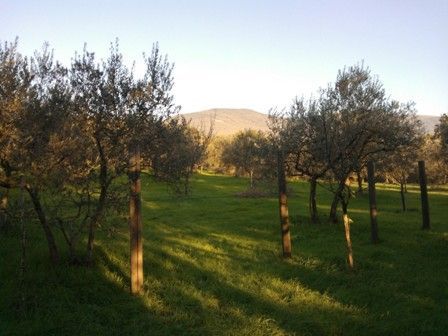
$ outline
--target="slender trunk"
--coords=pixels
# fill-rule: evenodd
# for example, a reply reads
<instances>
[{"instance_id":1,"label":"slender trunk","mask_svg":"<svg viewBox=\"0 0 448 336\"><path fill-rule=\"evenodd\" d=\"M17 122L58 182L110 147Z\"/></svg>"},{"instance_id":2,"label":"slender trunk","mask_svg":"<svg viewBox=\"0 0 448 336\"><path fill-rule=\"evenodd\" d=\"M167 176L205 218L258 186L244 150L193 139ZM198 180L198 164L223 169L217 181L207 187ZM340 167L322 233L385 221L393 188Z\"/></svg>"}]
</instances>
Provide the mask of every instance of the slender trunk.
<instances>
[{"instance_id":1,"label":"slender trunk","mask_svg":"<svg viewBox=\"0 0 448 336\"><path fill-rule=\"evenodd\" d=\"M332 223L336 223L338 222L337 213L337 209L339 202L341 198L341 194L344 188L345 184L345 179L344 179L339 182L339 184L337 189L335 192L330 211L329 219Z\"/></svg>"},{"instance_id":2,"label":"slender trunk","mask_svg":"<svg viewBox=\"0 0 448 336\"><path fill-rule=\"evenodd\" d=\"M33 205L35 211L38 217L40 223L44 231L46 237L47 243L49 249L50 259L53 264L58 264L60 259L56 244L55 239L50 226L49 225L41 203L39 194L37 189L32 188L28 186L27 190L31 198Z\"/></svg>"},{"instance_id":3,"label":"slender trunk","mask_svg":"<svg viewBox=\"0 0 448 336\"><path fill-rule=\"evenodd\" d=\"M66 242L68 247L69 247L69 258L71 262L75 262L77 258L76 257L75 251L76 239L73 235L69 235L65 229L62 220L58 219L57 219L59 226L60 229Z\"/></svg>"},{"instance_id":4,"label":"slender trunk","mask_svg":"<svg viewBox=\"0 0 448 336\"><path fill-rule=\"evenodd\" d=\"M363 181L361 174L361 172L359 171L355 174L357 174L357 179L358 187L357 194L362 195L363 193L363 189L362 185Z\"/></svg>"},{"instance_id":5,"label":"slender trunk","mask_svg":"<svg viewBox=\"0 0 448 336\"><path fill-rule=\"evenodd\" d=\"M316 177L311 177L310 182L309 206L309 207L311 223L317 223L318 221L318 217L316 199L317 179Z\"/></svg>"},{"instance_id":6,"label":"slender trunk","mask_svg":"<svg viewBox=\"0 0 448 336\"><path fill-rule=\"evenodd\" d=\"M188 195L189 193L189 179L190 173L187 173L185 177L184 191L184 195Z\"/></svg>"},{"instance_id":7,"label":"slender trunk","mask_svg":"<svg viewBox=\"0 0 448 336\"><path fill-rule=\"evenodd\" d=\"M250 170L250 187L252 190L253 186L253 170Z\"/></svg>"},{"instance_id":8,"label":"slender trunk","mask_svg":"<svg viewBox=\"0 0 448 336\"><path fill-rule=\"evenodd\" d=\"M9 221L8 216L9 195L9 191L9 187L4 189L6 190L2 193L0 201L0 229L6 229ZM10 178L12 173L10 168L9 165L1 164L3 165L1 165L5 173L6 180L6 184L10 184Z\"/></svg>"},{"instance_id":9,"label":"slender trunk","mask_svg":"<svg viewBox=\"0 0 448 336\"><path fill-rule=\"evenodd\" d=\"M6 178L4 188L5 186L5 190L0 199L0 230L2 229L6 229L8 225L9 221L8 214L9 189L11 188L10 181L12 173L12 169L8 162L4 160L0 160L0 165Z\"/></svg>"},{"instance_id":10,"label":"slender trunk","mask_svg":"<svg viewBox=\"0 0 448 336\"><path fill-rule=\"evenodd\" d=\"M0 203L0 229L6 229L6 228L8 224L8 215L7 215L9 196L9 189L5 189L5 190L1 196Z\"/></svg>"},{"instance_id":11,"label":"slender trunk","mask_svg":"<svg viewBox=\"0 0 448 336\"><path fill-rule=\"evenodd\" d=\"M71 242L68 244L69 248L69 257L71 262L74 263L74 262L78 260L77 259L75 251L75 244L72 242Z\"/></svg>"},{"instance_id":12,"label":"slender trunk","mask_svg":"<svg viewBox=\"0 0 448 336\"><path fill-rule=\"evenodd\" d=\"M87 261L89 264L92 263L93 259L94 237L94 233L95 229L98 225L103 215L105 207L107 192L107 185L105 184L101 186L100 194L97 206L91 220L89 222L89 233L87 247Z\"/></svg>"},{"instance_id":13,"label":"slender trunk","mask_svg":"<svg viewBox=\"0 0 448 336\"><path fill-rule=\"evenodd\" d=\"M430 228L429 205L427 189L427 181L425 169L425 161L419 161L418 163L419 175L419 179L421 194L422 217L423 222L422 225L422 229L429 230Z\"/></svg>"},{"instance_id":14,"label":"slender trunk","mask_svg":"<svg viewBox=\"0 0 448 336\"><path fill-rule=\"evenodd\" d=\"M371 232L371 241L375 244L379 242L378 228L377 217L376 192L375 183L375 166L372 160L367 163L368 179L369 200L370 210Z\"/></svg>"},{"instance_id":15,"label":"slender trunk","mask_svg":"<svg viewBox=\"0 0 448 336\"><path fill-rule=\"evenodd\" d=\"M345 231L345 236L347 248L347 261L350 269L354 269L354 262L353 251L350 233L350 220L348 216L347 206L346 202L342 201L341 203L343 212L343 220Z\"/></svg>"},{"instance_id":16,"label":"slender trunk","mask_svg":"<svg viewBox=\"0 0 448 336\"><path fill-rule=\"evenodd\" d=\"M287 258L291 258L291 246L290 229L288 208L287 199L287 189L285 173L284 161L282 153L279 150L278 155L278 176L279 198L279 209L281 229L282 249L283 253L283 257Z\"/></svg>"},{"instance_id":17,"label":"slender trunk","mask_svg":"<svg viewBox=\"0 0 448 336\"><path fill-rule=\"evenodd\" d=\"M336 194L335 194L331 205L329 218L330 222L335 223L339 222L338 221L337 216L337 209L339 202L339 196Z\"/></svg>"},{"instance_id":18,"label":"slender trunk","mask_svg":"<svg viewBox=\"0 0 448 336\"><path fill-rule=\"evenodd\" d=\"M406 212L406 207L405 192L404 187L405 183L404 181L400 181L400 191L402 207L403 212Z\"/></svg>"},{"instance_id":19,"label":"slender trunk","mask_svg":"<svg viewBox=\"0 0 448 336\"><path fill-rule=\"evenodd\" d=\"M108 169L106 157L102 146L98 138L96 140L96 144L100 159L100 173L99 177L100 187L100 194L96 209L89 223L89 233L87 245L87 263L91 264L93 260L94 238L94 232L100 221L103 215L106 204L106 198L108 190Z\"/></svg>"}]
</instances>

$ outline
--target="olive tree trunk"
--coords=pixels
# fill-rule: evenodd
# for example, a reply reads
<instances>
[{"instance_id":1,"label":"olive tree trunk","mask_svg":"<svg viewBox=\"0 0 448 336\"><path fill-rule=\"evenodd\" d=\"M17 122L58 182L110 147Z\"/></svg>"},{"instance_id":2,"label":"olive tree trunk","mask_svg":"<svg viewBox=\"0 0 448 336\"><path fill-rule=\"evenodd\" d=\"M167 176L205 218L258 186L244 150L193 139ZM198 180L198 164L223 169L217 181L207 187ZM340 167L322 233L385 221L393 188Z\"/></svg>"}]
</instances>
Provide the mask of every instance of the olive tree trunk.
<instances>
[{"instance_id":1,"label":"olive tree trunk","mask_svg":"<svg viewBox=\"0 0 448 336\"><path fill-rule=\"evenodd\" d=\"M1 194L0 203L0 229L4 229L7 227L8 223L8 209L9 193L9 189L5 189L3 193Z\"/></svg>"},{"instance_id":2,"label":"olive tree trunk","mask_svg":"<svg viewBox=\"0 0 448 336\"><path fill-rule=\"evenodd\" d=\"M363 193L363 188L362 183L363 185L363 180L361 174L361 173L359 170L357 173L356 171L357 177L357 181L358 185L357 194L362 195Z\"/></svg>"},{"instance_id":3,"label":"olive tree trunk","mask_svg":"<svg viewBox=\"0 0 448 336\"><path fill-rule=\"evenodd\" d=\"M354 261L353 250L350 232L350 220L348 216L348 212L347 209L348 205L347 202L341 201L342 208L343 212L343 220L345 232L345 236L347 249L347 261L350 269L354 269Z\"/></svg>"},{"instance_id":4,"label":"olive tree trunk","mask_svg":"<svg viewBox=\"0 0 448 336\"><path fill-rule=\"evenodd\" d=\"M91 264L93 260L93 252L94 246L95 230L102 218L106 207L107 193L110 182L108 179L108 171L107 160L102 146L99 140L96 138L96 144L100 159L100 172L99 177L100 189L100 193L97 205L90 221L89 222L89 232L87 246L87 263Z\"/></svg>"},{"instance_id":5,"label":"olive tree trunk","mask_svg":"<svg viewBox=\"0 0 448 336\"><path fill-rule=\"evenodd\" d=\"M427 189L427 181L425 169L425 161L419 161L418 163L419 175L419 179L421 194L422 216L422 229L427 230L431 229L430 228L429 205L429 203Z\"/></svg>"},{"instance_id":6,"label":"olive tree trunk","mask_svg":"<svg viewBox=\"0 0 448 336\"><path fill-rule=\"evenodd\" d=\"M8 164L3 164L1 165L5 173L5 178L6 178L4 187L5 191L1 194L0 203L0 229L6 229L8 225L9 221L8 215L9 195L10 190L9 189L11 188L10 184L11 170Z\"/></svg>"},{"instance_id":7,"label":"olive tree trunk","mask_svg":"<svg viewBox=\"0 0 448 336\"><path fill-rule=\"evenodd\" d=\"M48 247L51 261L54 265L59 263L60 258L53 233L47 219L41 203L40 196L38 190L31 187L27 187L28 194L29 194L33 204L34 209L38 217L40 223L44 231L47 242Z\"/></svg>"},{"instance_id":8,"label":"olive tree trunk","mask_svg":"<svg viewBox=\"0 0 448 336\"><path fill-rule=\"evenodd\" d=\"M402 208L403 212L406 212L407 208L406 206L405 189L405 183L404 181L400 181L400 192Z\"/></svg>"},{"instance_id":9,"label":"olive tree trunk","mask_svg":"<svg viewBox=\"0 0 448 336\"><path fill-rule=\"evenodd\" d=\"M341 196L345 186L345 180L347 179L342 179L339 183L334 195L330 210L329 220L333 223L337 223L338 222L337 213L337 208L342 196Z\"/></svg>"},{"instance_id":10,"label":"olive tree trunk","mask_svg":"<svg viewBox=\"0 0 448 336\"><path fill-rule=\"evenodd\" d=\"M311 177L310 182L309 180L310 186L309 200L309 204L310 218L312 223L317 223L318 221L318 216L316 199L317 179L316 177Z\"/></svg>"},{"instance_id":11,"label":"olive tree trunk","mask_svg":"<svg viewBox=\"0 0 448 336\"><path fill-rule=\"evenodd\" d=\"M376 192L375 181L375 166L372 160L367 163L368 181L369 199L370 211L371 233L371 241L375 244L379 242L378 228L377 215Z\"/></svg>"},{"instance_id":12,"label":"olive tree trunk","mask_svg":"<svg viewBox=\"0 0 448 336\"><path fill-rule=\"evenodd\" d=\"M290 229L288 208L287 199L287 189L285 173L284 160L283 155L279 150L278 155L278 176L279 198L279 209L281 229L282 249L283 253L283 257L287 258L291 257L291 246Z\"/></svg>"}]
</instances>

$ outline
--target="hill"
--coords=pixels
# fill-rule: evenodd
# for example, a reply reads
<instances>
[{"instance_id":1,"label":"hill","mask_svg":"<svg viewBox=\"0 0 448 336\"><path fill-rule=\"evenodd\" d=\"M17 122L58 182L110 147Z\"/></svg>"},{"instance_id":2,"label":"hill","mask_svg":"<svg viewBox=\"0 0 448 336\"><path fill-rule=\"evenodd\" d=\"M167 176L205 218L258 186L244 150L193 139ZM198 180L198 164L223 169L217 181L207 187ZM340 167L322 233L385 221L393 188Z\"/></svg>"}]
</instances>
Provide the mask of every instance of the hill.
<instances>
[{"instance_id":1,"label":"hill","mask_svg":"<svg viewBox=\"0 0 448 336\"><path fill-rule=\"evenodd\" d=\"M423 115L419 115L418 117L421 121L427 133L433 133L434 131L435 126L439 123L439 116Z\"/></svg>"},{"instance_id":2,"label":"hill","mask_svg":"<svg viewBox=\"0 0 448 336\"><path fill-rule=\"evenodd\" d=\"M222 136L234 134L245 129L250 129L268 131L267 121L268 117L266 114L260 113L250 109L237 109L216 108L198 112L183 114L183 115L187 120L191 120L192 125L199 128L204 127L207 129L210 125L211 120L214 120L214 134Z\"/></svg>"},{"instance_id":3,"label":"hill","mask_svg":"<svg viewBox=\"0 0 448 336\"><path fill-rule=\"evenodd\" d=\"M267 115L250 109L238 109L216 108L197 112L182 114L187 120L191 120L192 125L196 127L208 129L210 125L211 120L214 120L214 131L215 135L224 136L234 134L245 129L250 129L268 131L267 121L268 119ZM422 122L427 133L432 133L437 122L438 124L439 116L422 115L418 117Z\"/></svg>"}]
</instances>

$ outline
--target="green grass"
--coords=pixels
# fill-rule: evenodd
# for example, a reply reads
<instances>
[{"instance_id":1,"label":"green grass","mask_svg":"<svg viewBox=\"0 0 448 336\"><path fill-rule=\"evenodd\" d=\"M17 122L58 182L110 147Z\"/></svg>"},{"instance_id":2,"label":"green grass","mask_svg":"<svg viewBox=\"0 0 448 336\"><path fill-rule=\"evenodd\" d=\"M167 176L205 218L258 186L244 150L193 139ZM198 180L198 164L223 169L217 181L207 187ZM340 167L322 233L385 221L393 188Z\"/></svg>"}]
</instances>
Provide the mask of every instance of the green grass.
<instances>
[{"instance_id":1,"label":"green grass","mask_svg":"<svg viewBox=\"0 0 448 336\"><path fill-rule=\"evenodd\" d=\"M401 213L398 189L390 186L378 186L379 228L381 243L375 246L370 243L368 200L366 194L354 199L350 205L356 271L350 272L346 265L343 226L326 223L331 197L323 188L318 189L318 200L322 223L314 226L308 222L307 205L308 185L304 182L292 182L293 194L288 200L292 224L293 256L289 261L281 258L277 198L239 198L234 195L246 188L247 180L224 176L197 175L193 182L193 194L185 198L173 197L164 185L155 183L146 176L143 182L144 255L145 282L143 295L135 298L129 294L129 244L127 223L116 219L98 232L96 265L90 268L65 265L52 269L47 262L47 252L40 228L33 222L29 222L28 269L24 285L17 282L20 244L15 234L0 236L0 335L310 335L446 335L448 328L448 189L440 188L430 192L432 231L422 231L418 187L411 187L407 195L409 212ZM22 292L26 302L21 304Z\"/></svg>"}]
</instances>

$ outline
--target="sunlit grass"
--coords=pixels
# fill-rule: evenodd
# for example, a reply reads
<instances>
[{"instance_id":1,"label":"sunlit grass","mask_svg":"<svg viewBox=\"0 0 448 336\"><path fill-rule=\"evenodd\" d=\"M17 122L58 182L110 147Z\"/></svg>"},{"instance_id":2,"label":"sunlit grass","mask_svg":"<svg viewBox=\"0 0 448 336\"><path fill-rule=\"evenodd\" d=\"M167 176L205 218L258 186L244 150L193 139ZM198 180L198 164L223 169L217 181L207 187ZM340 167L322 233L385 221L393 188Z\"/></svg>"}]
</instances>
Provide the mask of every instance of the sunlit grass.
<instances>
[{"instance_id":1,"label":"sunlit grass","mask_svg":"<svg viewBox=\"0 0 448 336\"><path fill-rule=\"evenodd\" d=\"M4 280L0 290L1 300L0 334L27 334L58 335L62 334L207 335L445 335L448 327L448 285L448 225L447 221L448 189L440 188L430 193L432 230L428 232L420 231L421 219L418 186L409 186L407 213L402 213L398 186L378 185L379 229L381 243L375 246L370 243L368 199L365 194L352 200L349 207L352 224L356 271L350 272L346 266L343 227L326 223L331 196L323 187L318 188L320 224L309 224L307 201L308 184L300 181L293 182L289 205L292 226L293 258L286 260L281 259L278 202L275 196L262 198L242 198L235 195L247 187L247 180L202 173L194 179L192 196L176 197L166 187L145 176L143 184L144 252L144 293L139 297L129 296L129 243L127 222L122 221L111 236L105 227L98 232L97 265L91 268L65 266L52 270L47 263L45 245L40 231L30 221L29 262L26 284L21 287L15 281L18 270L18 239L13 236L2 237L0 275ZM26 291L27 307L24 314L19 304L21 288Z\"/></svg>"}]
</instances>

